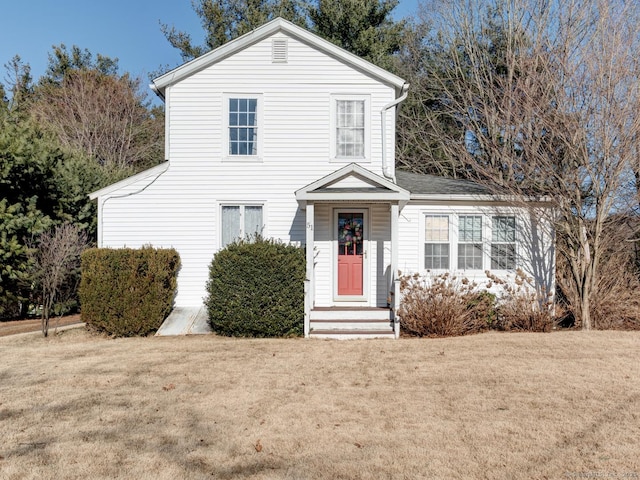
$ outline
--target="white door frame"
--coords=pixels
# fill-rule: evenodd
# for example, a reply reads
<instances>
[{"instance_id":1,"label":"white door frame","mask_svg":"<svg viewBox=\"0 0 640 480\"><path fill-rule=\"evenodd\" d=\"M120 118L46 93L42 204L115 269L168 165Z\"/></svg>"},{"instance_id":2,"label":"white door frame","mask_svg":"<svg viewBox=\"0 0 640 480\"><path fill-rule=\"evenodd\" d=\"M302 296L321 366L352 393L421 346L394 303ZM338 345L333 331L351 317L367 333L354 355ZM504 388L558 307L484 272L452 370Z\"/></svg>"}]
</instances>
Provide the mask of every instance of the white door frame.
<instances>
[{"instance_id":1,"label":"white door frame","mask_svg":"<svg viewBox=\"0 0 640 480\"><path fill-rule=\"evenodd\" d=\"M369 208L365 207L333 207L332 222L332 268L333 272L332 293L333 301L338 303L342 306L361 306L370 304L370 239ZM352 296L338 295L338 217L339 213L361 213L363 216L363 293L361 296Z\"/></svg>"}]
</instances>

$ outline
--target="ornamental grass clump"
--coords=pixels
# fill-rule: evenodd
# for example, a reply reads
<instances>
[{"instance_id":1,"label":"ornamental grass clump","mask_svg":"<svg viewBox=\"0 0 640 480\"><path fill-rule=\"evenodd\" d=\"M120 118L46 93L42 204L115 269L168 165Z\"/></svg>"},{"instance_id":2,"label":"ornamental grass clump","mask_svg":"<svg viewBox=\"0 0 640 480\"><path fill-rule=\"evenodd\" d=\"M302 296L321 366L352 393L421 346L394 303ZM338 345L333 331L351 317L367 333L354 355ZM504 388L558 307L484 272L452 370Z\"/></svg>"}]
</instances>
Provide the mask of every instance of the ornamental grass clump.
<instances>
[{"instance_id":1,"label":"ornamental grass clump","mask_svg":"<svg viewBox=\"0 0 640 480\"><path fill-rule=\"evenodd\" d=\"M457 336L477 333L487 330L495 319L495 312L494 307L495 297L490 293L478 289L478 285L465 278L459 278L448 273L424 276L417 274L400 276L402 297L399 311L401 330L404 334L423 337L434 337Z\"/></svg>"},{"instance_id":2,"label":"ornamental grass clump","mask_svg":"<svg viewBox=\"0 0 640 480\"><path fill-rule=\"evenodd\" d=\"M210 266L206 303L210 324L215 333L228 336L251 337L267 337L298 336L303 333L304 309L304 281L306 277L306 266L304 249L293 245L286 244L258 236L254 238L239 240L227 246L216 254Z\"/></svg>"}]
</instances>

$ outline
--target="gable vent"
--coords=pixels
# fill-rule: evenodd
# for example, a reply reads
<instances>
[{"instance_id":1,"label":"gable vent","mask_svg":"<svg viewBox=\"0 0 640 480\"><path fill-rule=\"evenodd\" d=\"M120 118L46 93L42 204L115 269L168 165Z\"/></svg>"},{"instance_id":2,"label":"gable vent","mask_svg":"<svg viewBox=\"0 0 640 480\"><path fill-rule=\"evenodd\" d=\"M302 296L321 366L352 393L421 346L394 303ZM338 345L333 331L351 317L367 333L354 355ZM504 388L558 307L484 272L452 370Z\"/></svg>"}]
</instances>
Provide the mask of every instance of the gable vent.
<instances>
[{"instance_id":1,"label":"gable vent","mask_svg":"<svg viewBox=\"0 0 640 480\"><path fill-rule=\"evenodd\" d=\"M288 57L288 46L286 38L277 38L272 40L272 63L287 63Z\"/></svg>"}]
</instances>

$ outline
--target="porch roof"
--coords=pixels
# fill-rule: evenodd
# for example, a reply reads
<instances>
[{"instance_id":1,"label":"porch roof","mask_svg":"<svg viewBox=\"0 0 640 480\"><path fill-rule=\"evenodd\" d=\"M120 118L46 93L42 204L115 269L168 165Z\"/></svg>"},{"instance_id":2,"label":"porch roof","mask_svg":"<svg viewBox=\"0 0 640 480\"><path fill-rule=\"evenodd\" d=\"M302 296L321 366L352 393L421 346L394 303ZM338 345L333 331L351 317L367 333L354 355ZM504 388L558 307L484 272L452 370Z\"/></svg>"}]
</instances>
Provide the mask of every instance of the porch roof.
<instances>
[{"instance_id":1,"label":"porch roof","mask_svg":"<svg viewBox=\"0 0 640 480\"><path fill-rule=\"evenodd\" d=\"M381 201L404 204L409 201L409 191L355 163L352 163L302 188L295 192L297 201L302 204L309 202L334 202L339 201L362 202L372 202Z\"/></svg>"}]
</instances>

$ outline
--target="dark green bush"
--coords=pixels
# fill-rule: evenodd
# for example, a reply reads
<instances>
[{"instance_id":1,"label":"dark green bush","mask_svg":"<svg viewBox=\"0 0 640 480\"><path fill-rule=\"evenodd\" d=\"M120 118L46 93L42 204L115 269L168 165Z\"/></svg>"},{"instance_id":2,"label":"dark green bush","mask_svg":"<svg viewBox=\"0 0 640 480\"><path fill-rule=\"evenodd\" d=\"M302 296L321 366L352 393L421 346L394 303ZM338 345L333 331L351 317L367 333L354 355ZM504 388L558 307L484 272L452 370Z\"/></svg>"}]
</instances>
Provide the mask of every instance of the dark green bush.
<instances>
[{"instance_id":1,"label":"dark green bush","mask_svg":"<svg viewBox=\"0 0 640 480\"><path fill-rule=\"evenodd\" d=\"M210 266L206 303L211 327L217 333L228 336L262 337L295 336L303 334L304 302L304 283L306 268L304 249L298 247L258 237L250 241L241 240L231 244L216 254Z\"/></svg>"},{"instance_id":2,"label":"dark green bush","mask_svg":"<svg viewBox=\"0 0 640 480\"><path fill-rule=\"evenodd\" d=\"M82 320L96 329L117 336L129 336L146 335L158 329L171 310L177 284L177 273L180 266L179 254L173 249L156 249L149 247L138 249L88 249L82 255L80 295Z\"/></svg>"}]
</instances>

